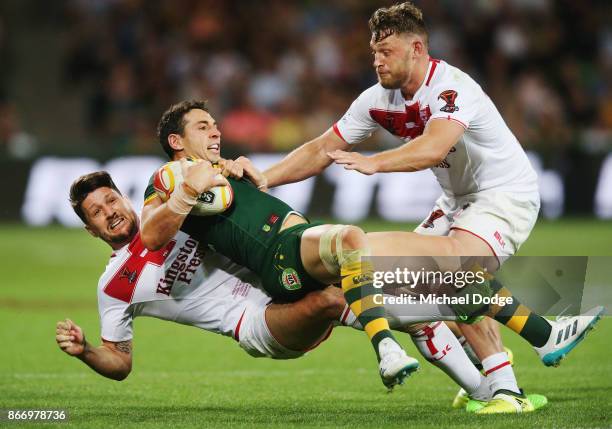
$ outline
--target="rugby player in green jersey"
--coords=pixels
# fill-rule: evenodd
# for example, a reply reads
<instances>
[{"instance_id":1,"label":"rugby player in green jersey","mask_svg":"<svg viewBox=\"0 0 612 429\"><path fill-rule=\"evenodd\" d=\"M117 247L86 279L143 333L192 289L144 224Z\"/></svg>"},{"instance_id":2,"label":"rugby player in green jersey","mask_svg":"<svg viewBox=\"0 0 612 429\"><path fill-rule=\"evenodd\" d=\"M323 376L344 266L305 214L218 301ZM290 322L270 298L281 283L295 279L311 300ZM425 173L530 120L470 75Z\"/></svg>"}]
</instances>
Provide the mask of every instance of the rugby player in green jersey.
<instances>
[{"instance_id":1,"label":"rugby player in green jersey","mask_svg":"<svg viewBox=\"0 0 612 429\"><path fill-rule=\"evenodd\" d=\"M220 133L204 102L190 101L171 106L161 118L158 131L161 145L172 160L181 160L189 157L204 161L189 163L183 160L184 180L166 203L156 196L152 179L145 195L145 205L142 215L142 242L149 250L157 250L164 245L181 229L235 262L250 269L260 277L267 293L275 299L290 302L301 299L309 292L323 289L331 284L340 283L346 299L371 341L378 359L381 378L386 387L392 388L419 367L418 362L407 355L392 335L382 304L375 297L382 292L373 286L372 265L367 259L370 254L367 236L360 228L353 226L312 224L282 201L261 191L261 174L245 160L240 164L227 161L223 165L225 170L242 169L252 181L228 179L234 193L234 203L223 213L205 217L188 215L200 194L214 185L220 185L223 181L211 179L221 171L210 165L220 161Z\"/></svg>"}]
</instances>

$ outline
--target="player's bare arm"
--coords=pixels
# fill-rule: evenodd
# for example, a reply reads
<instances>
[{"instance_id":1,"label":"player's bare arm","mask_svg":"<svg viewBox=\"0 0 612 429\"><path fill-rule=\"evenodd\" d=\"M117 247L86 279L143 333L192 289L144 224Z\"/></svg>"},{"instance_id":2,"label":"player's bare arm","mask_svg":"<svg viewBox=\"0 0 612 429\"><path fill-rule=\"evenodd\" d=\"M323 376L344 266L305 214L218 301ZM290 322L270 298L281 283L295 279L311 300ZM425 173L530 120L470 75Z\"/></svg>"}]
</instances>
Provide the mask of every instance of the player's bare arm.
<instances>
[{"instance_id":1,"label":"player's bare arm","mask_svg":"<svg viewBox=\"0 0 612 429\"><path fill-rule=\"evenodd\" d=\"M331 128L320 136L308 142L294 150L281 161L268 169L263 173L267 179L267 187L274 187L284 184L297 182L319 174L333 162L327 154L334 151L339 150L345 151L350 150L350 145L343 140Z\"/></svg>"},{"instance_id":2,"label":"player's bare arm","mask_svg":"<svg viewBox=\"0 0 612 429\"><path fill-rule=\"evenodd\" d=\"M395 149L381 152L371 156L366 156L359 153L352 153L340 150L329 153L329 157L335 162L348 170L355 170L368 175L380 172L411 172L423 170L436 166L443 161L451 149L457 142L465 130L463 126L455 122L444 119L432 119L427 125L422 135Z\"/></svg>"},{"instance_id":3,"label":"player's bare arm","mask_svg":"<svg viewBox=\"0 0 612 429\"><path fill-rule=\"evenodd\" d=\"M125 379L131 371L132 361L132 340L118 342L114 342L103 340L102 345L95 347L91 346L86 340L83 332L81 328L68 318L67 320L57 322L56 329L56 341L58 345L64 352L81 360L96 372L105 377L119 381Z\"/></svg>"},{"instance_id":4,"label":"player's bare arm","mask_svg":"<svg viewBox=\"0 0 612 429\"><path fill-rule=\"evenodd\" d=\"M219 174L220 170L206 161L191 163L181 160L184 180L179 188L175 191L167 202L163 202L157 197L151 199L143 209L141 219L141 238L144 245L150 250L158 250L169 242L179 230L191 209L195 205L200 194L215 186L227 186L227 180Z\"/></svg>"}]
</instances>

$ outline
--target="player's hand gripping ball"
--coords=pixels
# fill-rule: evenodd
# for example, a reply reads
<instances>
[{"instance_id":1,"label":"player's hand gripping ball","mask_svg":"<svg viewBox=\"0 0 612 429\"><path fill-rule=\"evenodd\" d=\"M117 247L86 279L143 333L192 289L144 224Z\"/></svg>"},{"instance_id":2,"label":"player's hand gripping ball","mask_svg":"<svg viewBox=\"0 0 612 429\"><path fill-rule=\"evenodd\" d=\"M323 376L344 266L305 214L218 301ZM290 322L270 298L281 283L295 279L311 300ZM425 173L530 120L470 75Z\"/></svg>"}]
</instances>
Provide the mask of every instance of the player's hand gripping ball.
<instances>
[{"instance_id":1,"label":"player's hand gripping ball","mask_svg":"<svg viewBox=\"0 0 612 429\"><path fill-rule=\"evenodd\" d=\"M230 207L233 201L233 191L231 185L225 186L216 186L201 194L197 202L190 213L191 215L202 216L208 216L218 214L223 212ZM179 187L183 181L183 174L180 161L171 161L159 168L154 177L154 188L157 194L163 202L166 202L170 197L175 189ZM195 161L189 160L189 162L197 162Z\"/></svg>"}]
</instances>

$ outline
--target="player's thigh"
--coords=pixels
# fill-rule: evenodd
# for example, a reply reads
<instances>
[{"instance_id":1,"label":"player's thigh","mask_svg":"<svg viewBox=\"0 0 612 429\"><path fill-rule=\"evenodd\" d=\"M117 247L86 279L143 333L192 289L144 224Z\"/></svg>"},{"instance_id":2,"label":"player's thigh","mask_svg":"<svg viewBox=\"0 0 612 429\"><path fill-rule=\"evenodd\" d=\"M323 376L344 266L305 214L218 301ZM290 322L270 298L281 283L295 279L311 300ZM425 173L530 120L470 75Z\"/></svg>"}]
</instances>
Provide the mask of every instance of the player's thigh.
<instances>
[{"instance_id":1,"label":"player's thigh","mask_svg":"<svg viewBox=\"0 0 612 429\"><path fill-rule=\"evenodd\" d=\"M321 240L324 235L329 234L332 230L333 225L318 225L304 231L301 238L300 247L300 255L303 266L308 273L316 279L330 284L338 281L338 276L331 273L326 268L320 256ZM335 240L331 240L331 245L335 247Z\"/></svg>"},{"instance_id":2,"label":"player's thigh","mask_svg":"<svg viewBox=\"0 0 612 429\"><path fill-rule=\"evenodd\" d=\"M439 236L423 235L413 232L394 232L377 232L367 233L368 240L373 256L452 256L457 254L460 250L457 246L457 242L446 236Z\"/></svg>"},{"instance_id":3,"label":"player's thigh","mask_svg":"<svg viewBox=\"0 0 612 429\"><path fill-rule=\"evenodd\" d=\"M312 292L302 299L296 302L288 304L272 304L267 307L265 315L266 324L271 334L277 342L288 349L299 351L311 349L323 340L329 333L333 321L339 319L346 304L340 289L334 287L330 287L324 290Z\"/></svg>"}]
</instances>

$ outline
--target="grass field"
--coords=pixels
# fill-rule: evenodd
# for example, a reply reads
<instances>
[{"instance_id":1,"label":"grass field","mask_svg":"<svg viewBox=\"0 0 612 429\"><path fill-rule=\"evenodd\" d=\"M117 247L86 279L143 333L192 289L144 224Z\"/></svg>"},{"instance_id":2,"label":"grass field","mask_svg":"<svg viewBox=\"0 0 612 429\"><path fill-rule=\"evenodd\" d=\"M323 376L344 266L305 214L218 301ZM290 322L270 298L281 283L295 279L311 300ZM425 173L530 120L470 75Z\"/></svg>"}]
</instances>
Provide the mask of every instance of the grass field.
<instances>
[{"instance_id":1,"label":"grass field","mask_svg":"<svg viewBox=\"0 0 612 429\"><path fill-rule=\"evenodd\" d=\"M68 316L83 327L89 341L97 344L99 333L95 286L110 253L109 248L80 231L59 228L31 229L14 225L0 226L1 295L0 300L0 409L67 409L71 418L67 426L82 428L132 427L147 428L170 426L179 428L186 427L448 427L612 427L612 362L609 357L612 320L605 318L582 346L557 369L544 368L528 345L504 329L506 342L515 352L517 362L515 368L520 384L526 391L546 394L551 402L548 407L530 415L481 417L450 409L450 403L457 389L447 377L426 362L423 369L393 394L386 394L378 378L372 352L362 333L338 328L331 339L303 358L293 361L276 361L251 358L231 340L188 327L146 318L138 319L135 324L133 373L123 382L110 381L95 374L78 361L63 354L54 342L55 322ZM612 224L602 222L569 220L555 223L540 222L520 254L529 255L612 255ZM399 225L368 223L365 227L370 230L399 229ZM408 337L400 337L411 354L417 355ZM0 426L24 428L28 424L0 422Z\"/></svg>"}]
</instances>

